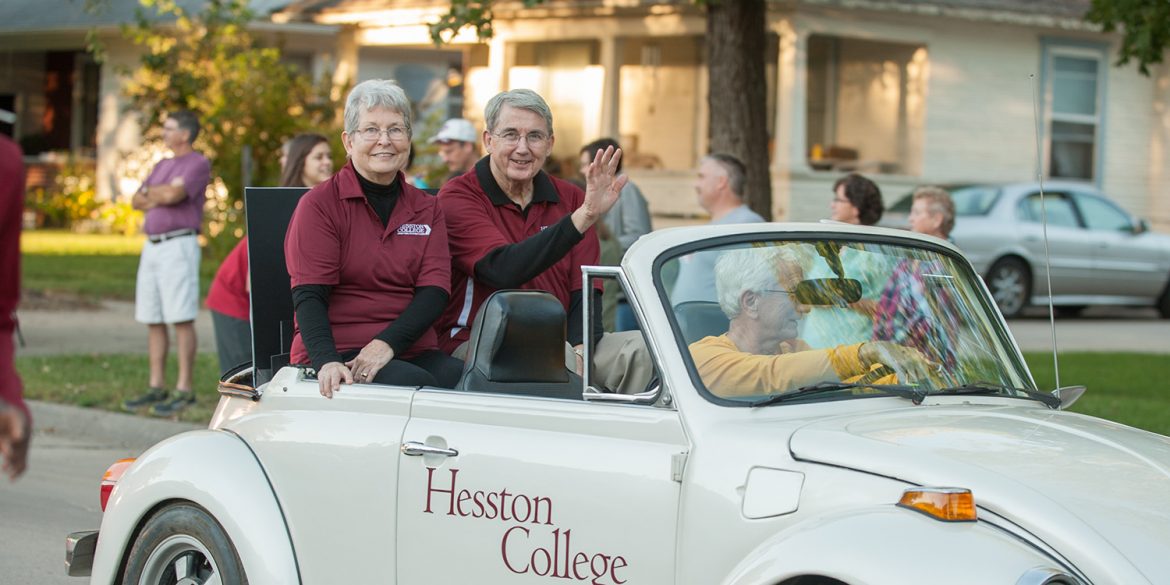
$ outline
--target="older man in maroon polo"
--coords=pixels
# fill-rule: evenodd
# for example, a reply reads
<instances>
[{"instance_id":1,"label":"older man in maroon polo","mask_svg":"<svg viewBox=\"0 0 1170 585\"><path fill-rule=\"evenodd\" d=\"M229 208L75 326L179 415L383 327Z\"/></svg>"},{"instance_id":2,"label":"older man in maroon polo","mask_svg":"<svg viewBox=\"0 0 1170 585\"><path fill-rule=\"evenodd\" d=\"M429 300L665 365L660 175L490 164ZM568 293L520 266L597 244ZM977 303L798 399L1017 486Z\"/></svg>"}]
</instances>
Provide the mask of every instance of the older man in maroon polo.
<instances>
[{"instance_id":1,"label":"older man in maroon polo","mask_svg":"<svg viewBox=\"0 0 1170 585\"><path fill-rule=\"evenodd\" d=\"M545 101L532 90L518 89L500 93L489 100L485 112L486 128L482 137L488 155L477 162L472 171L451 180L440 190L439 199L447 220L452 262L451 300L436 324L441 349L465 359L470 330L482 302L495 290L515 288L545 290L560 300L568 315L567 340L577 354L579 371L583 345L581 265L597 265L600 247L593 227L617 201L626 176L615 176L622 151L611 148L599 152L586 170L586 191L540 170L554 145L552 115ZM599 311L594 318L595 361L600 384L614 391L630 393L643 391L652 376L652 365L639 331L602 335ZM599 308L601 286L589 292Z\"/></svg>"}]
</instances>

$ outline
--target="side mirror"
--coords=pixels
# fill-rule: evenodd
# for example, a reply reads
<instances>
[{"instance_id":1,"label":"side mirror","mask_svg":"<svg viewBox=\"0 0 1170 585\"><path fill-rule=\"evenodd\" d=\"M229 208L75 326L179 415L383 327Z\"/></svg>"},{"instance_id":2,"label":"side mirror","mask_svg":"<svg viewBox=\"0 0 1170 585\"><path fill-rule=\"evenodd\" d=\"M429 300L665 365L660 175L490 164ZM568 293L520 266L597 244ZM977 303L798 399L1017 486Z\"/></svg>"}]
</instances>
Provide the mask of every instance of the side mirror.
<instances>
[{"instance_id":1,"label":"side mirror","mask_svg":"<svg viewBox=\"0 0 1170 585\"><path fill-rule=\"evenodd\" d=\"M1150 230L1148 222L1144 219L1136 218L1133 223L1132 233L1135 235L1139 235L1147 232Z\"/></svg>"},{"instance_id":2,"label":"side mirror","mask_svg":"<svg viewBox=\"0 0 1170 585\"><path fill-rule=\"evenodd\" d=\"M801 281L796 287L793 293L797 301L803 304L817 306L842 306L857 302L861 297L861 284L857 279L835 278L826 278L822 279L812 279Z\"/></svg>"},{"instance_id":3,"label":"side mirror","mask_svg":"<svg viewBox=\"0 0 1170 585\"><path fill-rule=\"evenodd\" d=\"M1060 400L1059 410L1065 410L1078 400L1088 389L1084 386L1069 386L1055 389L1051 394Z\"/></svg>"}]
</instances>

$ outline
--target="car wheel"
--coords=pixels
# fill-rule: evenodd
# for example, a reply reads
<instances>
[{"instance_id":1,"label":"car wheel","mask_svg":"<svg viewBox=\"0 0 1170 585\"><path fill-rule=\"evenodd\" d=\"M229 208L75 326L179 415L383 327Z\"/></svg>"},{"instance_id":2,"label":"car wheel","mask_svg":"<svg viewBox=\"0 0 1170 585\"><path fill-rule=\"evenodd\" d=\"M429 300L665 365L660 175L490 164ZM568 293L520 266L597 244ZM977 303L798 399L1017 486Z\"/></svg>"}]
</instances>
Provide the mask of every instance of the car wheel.
<instances>
[{"instance_id":1,"label":"car wheel","mask_svg":"<svg viewBox=\"0 0 1170 585\"><path fill-rule=\"evenodd\" d=\"M1017 317L1028 304L1031 294L1031 284L1030 271L1024 262L1016 258L1004 258L995 263L989 271L986 280L987 285L997 305L1005 318Z\"/></svg>"},{"instance_id":2,"label":"car wheel","mask_svg":"<svg viewBox=\"0 0 1170 585\"><path fill-rule=\"evenodd\" d=\"M152 516L139 533L131 549L122 585L190 585L239 583L246 584L247 580L237 553L229 538L219 523L200 507L186 503L168 505Z\"/></svg>"}]
</instances>

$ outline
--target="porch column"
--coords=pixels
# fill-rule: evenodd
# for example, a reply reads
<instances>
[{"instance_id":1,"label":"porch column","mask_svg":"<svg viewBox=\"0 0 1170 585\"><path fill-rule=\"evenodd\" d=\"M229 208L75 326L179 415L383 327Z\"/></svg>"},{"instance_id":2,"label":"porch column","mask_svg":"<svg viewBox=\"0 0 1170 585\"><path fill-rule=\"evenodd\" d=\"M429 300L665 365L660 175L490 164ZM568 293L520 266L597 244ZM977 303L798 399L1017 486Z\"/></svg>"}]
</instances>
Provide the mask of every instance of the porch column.
<instances>
[{"instance_id":1,"label":"porch column","mask_svg":"<svg viewBox=\"0 0 1170 585\"><path fill-rule=\"evenodd\" d=\"M600 42L600 63L604 70L604 82L602 96L601 123L600 135L618 139L620 130L620 68L622 60L623 46L623 41L615 36L609 35L602 38Z\"/></svg>"}]
</instances>

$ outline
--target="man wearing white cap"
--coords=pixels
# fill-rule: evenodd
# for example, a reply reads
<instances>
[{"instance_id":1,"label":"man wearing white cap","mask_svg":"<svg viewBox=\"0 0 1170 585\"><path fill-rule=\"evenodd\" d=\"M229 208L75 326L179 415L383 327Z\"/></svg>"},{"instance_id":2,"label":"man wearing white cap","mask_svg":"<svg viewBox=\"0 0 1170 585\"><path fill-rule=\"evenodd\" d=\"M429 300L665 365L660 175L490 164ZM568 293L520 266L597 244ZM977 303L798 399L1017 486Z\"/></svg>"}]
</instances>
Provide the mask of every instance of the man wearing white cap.
<instances>
[{"instance_id":1,"label":"man wearing white cap","mask_svg":"<svg viewBox=\"0 0 1170 585\"><path fill-rule=\"evenodd\" d=\"M430 142L440 144L439 154L451 173L442 181L445 183L455 177L463 174L473 167L478 157L476 146L479 137L472 122L462 118L453 118L447 120Z\"/></svg>"}]
</instances>

